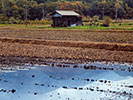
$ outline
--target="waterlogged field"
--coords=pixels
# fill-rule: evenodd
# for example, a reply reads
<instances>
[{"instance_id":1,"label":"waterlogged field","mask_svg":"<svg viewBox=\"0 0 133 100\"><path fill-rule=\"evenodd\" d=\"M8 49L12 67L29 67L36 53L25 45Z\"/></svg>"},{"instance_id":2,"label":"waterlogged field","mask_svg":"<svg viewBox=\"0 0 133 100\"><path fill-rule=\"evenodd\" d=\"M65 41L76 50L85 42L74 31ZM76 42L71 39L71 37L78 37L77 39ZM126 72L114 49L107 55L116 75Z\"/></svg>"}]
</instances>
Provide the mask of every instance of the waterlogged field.
<instances>
[{"instance_id":1,"label":"waterlogged field","mask_svg":"<svg viewBox=\"0 0 133 100\"><path fill-rule=\"evenodd\" d=\"M94 63L80 64L76 64L54 63L47 63L44 65L36 65L34 66L26 65L20 68L23 68L19 70L12 69L8 70L3 66L0 75L0 99L3 100L133 100L133 67L132 65L124 64L116 64L118 63L112 64L108 64L96 62Z\"/></svg>"},{"instance_id":2,"label":"waterlogged field","mask_svg":"<svg viewBox=\"0 0 133 100\"><path fill-rule=\"evenodd\" d=\"M34 29L4 29L4 28L0 30L0 65L0 84L0 100L133 100L133 65L131 65L133 61L133 31L111 30L77 30L55 29L38 30ZM108 64L96 62L94 63L87 63L90 61L107 61ZM126 64L120 64L116 63L112 64L108 61L114 62L116 61ZM125 62L130 63L130 65L125 63ZM63 63L56 63L61 62Z\"/></svg>"}]
</instances>

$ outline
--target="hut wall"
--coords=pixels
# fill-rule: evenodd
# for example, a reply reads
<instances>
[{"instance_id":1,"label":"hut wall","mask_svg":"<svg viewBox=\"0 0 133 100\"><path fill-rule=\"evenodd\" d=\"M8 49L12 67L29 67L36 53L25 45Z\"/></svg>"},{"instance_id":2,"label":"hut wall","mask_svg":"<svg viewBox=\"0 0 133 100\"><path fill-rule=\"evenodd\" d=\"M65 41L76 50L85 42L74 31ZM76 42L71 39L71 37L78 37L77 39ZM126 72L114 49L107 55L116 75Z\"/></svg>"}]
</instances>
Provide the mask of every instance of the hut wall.
<instances>
[{"instance_id":1,"label":"hut wall","mask_svg":"<svg viewBox=\"0 0 133 100\"><path fill-rule=\"evenodd\" d=\"M53 17L53 27L65 27L70 26L74 24L78 25L80 22L82 25L81 19L82 21L82 18L75 16L63 16L61 17Z\"/></svg>"}]
</instances>

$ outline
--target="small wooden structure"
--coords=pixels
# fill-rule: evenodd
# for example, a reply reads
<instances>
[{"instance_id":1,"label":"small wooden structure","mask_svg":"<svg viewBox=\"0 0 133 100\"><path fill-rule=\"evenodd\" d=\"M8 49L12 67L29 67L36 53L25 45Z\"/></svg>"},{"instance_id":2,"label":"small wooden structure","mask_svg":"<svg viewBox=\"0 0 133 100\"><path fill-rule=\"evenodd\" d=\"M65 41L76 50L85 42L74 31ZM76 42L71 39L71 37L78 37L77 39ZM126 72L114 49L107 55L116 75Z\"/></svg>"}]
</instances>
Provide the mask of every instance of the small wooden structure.
<instances>
[{"instance_id":1,"label":"small wooden structure","mask_svg":"<svg viewBox=\"0 0 133 100\"><path fill-rule=\"evenodd\" d=\"M82 19L81 15L75 12L75 11L61 10L57 10L52 14L53 16L52 15L53 22L52 27L64 27L77 26L82 25Z\"/></svg>"}]
</instances>

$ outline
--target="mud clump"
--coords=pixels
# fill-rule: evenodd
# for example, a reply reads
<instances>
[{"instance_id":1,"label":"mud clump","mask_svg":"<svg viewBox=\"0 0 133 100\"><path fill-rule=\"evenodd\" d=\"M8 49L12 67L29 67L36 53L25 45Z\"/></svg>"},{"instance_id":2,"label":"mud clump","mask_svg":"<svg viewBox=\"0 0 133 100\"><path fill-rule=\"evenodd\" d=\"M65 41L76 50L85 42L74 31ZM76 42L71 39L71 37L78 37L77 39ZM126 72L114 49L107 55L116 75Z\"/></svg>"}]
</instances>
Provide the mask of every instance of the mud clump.
<instances>
[{"instance_id":1,"label":"mud clump","mask_svg":"<svg viewBox=\"0 0 133 100\"><path fill-rule=\"evenodd\" d=\"M11 92L14 93L17 91L14 89L12 89Z\"/></svg>"},{"instance_id":2,"label":"mud clump","mask_svg":"<svg viewBox=\"0 0 133 100\"><path fill-rule=\"evenodd\" d=\"M35 92L34 95L35 95L39 94Z\"/></svg>"},{"instance_id":3,"label":"mud clump","mask_svg":"<svg viewBox=\"0 0 133 100\"><path fill-rule=\"evenodd\" d=\"M32 78L36 77L34 76L36 75L32 75Z\"/></svg>"}]
</instances>

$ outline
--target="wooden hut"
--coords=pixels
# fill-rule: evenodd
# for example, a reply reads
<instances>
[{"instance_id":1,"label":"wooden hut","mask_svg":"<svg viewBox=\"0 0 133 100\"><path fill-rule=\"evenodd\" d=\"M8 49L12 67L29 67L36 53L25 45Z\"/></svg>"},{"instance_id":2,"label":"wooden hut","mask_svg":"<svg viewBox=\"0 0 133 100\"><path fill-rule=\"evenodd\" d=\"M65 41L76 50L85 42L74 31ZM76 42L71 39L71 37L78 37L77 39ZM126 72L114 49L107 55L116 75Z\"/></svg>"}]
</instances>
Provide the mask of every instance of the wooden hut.
<instances>
[{"instance_id":1,"label":"wooden hut","mask_svg":"<svg viewBox=\"0 0 133 100\"><path fill-rule=\"evenodd\" d=\"M82 19L81 15L75 12L75 11L61 10L56 10L52 15L53 22L52 27L64 27L77 26L82 25Z\"/></svg>"}]
</instances>

